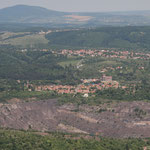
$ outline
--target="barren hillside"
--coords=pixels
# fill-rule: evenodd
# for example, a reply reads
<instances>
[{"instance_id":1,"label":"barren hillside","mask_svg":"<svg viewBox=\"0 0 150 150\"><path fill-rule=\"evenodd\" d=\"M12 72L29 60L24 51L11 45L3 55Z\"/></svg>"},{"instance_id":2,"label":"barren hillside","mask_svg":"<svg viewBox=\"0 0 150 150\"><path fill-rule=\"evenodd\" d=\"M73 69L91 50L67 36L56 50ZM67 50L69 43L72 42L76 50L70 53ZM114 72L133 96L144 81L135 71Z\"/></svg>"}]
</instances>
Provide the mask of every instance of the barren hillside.
<instances>
[{"instance_id":1,"label":"barren hillside","mask_svg":"<svg viewBox=\"0 0 150 150\"><path fill-rule=\"evenodd\" d=\"M144 102L126 102L111 104L104 104L100 106L91 106L83 105L78 107L72 104L66 104L60 107L57 103L57 100L47 100L45 101L39 101L25 102L23 103L19 102L11 104L1 104L0 109L0 123L1 127L5 127L17 129L23 129L27 130L30 129L41 131L58 131L78 133L93 134L101 135L101 136L125 138L126 137L149 137L150 133L150 103Z\"/></svg>"}]
</instances>

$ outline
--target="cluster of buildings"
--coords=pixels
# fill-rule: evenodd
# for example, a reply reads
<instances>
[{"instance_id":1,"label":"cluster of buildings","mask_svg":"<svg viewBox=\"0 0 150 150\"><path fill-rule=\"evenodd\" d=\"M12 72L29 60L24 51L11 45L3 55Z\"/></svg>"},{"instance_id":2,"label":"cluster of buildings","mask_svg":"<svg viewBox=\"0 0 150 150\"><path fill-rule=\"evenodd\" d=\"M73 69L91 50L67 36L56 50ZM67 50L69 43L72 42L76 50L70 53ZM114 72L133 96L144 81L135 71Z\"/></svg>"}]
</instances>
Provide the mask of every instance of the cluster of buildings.
<instances>
[{"instance_id":1,"label":"cluster of buildings","mask_svg":"<svg viewBox=\"0 0 150 150\"><path fill-rule=\"evenodd\" d=\"M113 81L112 78L112 76L109 76L103 75L101 79L82 79L82 84L76 85L78 86L64 85L44 85L36 86L35 89L37 91L56 91L57 93L64 94L64 93L69 94L74 94L78 93L85 94L95 93L97 90L101 90L107 88L117 88L119 87L119 83L117 81Z\"/></svg>"},{"instance_id":2,"label":"cluster of buildings","mask_svg":"<svg viewBox=\"0 0 150 150\"><path fill-rule=\"evenodd\" d=\"M90 56L92 57L99 56L107 58L112 58L129 59L135 59L133 60L140 59L149 60L150 58L150 53L138 52L125 51L105 50L93 50L87 49L89 50L84 49L76 50L71 50L65 49L60 51L56 51L45 49L43 49L39 50L35 49L32 51L42 51L46 52L50 51L55 54L59 55L72 56L78 56L83 57ZM38 34L47 34L52 31L42 32L42 31ZM21 50L21 52L26 52L27 50L28 49L25 49Z\"/></svg>"},{"instance_id":3,"label":"cluster of buildings","mask_svg":"<svg viewBox=\"0 0 150 150\"><path fill-rule=\"evenodd\" d=\"M53 53L62 54L60 55L76 56L82 56L80 57L90 56L94 57L96 56L100 56L108 58L113 58L128 59L150 59L150 55L149 53L145 53L141 52L142 53L136 53L132 51L133 52L129 51L123 51L107 50L87 50L83 49L77 50L69 50L65 49L60 52L53 51Z\"/></svg>"}]
</instances>

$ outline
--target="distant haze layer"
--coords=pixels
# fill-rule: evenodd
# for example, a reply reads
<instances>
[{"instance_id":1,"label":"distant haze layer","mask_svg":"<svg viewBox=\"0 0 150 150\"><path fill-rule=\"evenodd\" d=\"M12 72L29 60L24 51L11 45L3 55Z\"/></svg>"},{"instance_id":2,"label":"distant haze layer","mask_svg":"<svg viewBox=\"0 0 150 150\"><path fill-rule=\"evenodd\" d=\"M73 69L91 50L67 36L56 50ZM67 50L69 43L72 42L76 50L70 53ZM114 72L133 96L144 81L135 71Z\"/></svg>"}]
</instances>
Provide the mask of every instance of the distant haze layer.
<instances>
[{"instance_id":1,"label":"distant haze layer","mask_svg":"<svg viewBox=\"0 0 150 150\"><path fill-rule=\"evenodd\" d=\"M0 23L6 23L8 26L8 23L23 23L28 24L26 23L35 24L50 24L47 26L56 27L61 27L59 26L68 27L92 27L109 25L114 26L141 26L150 25L150 11L140 11L110 12L81 12L66 12L56 11L37 6L20 5L16 5L16 6L0 9Z\"/></svg>"},{"instance_id":2,"label":"distant haze layer","mask_svg":"<svg viewBox=\"0 0 150 150\"><path fill-rule=\"evenodd\" d=\"M22 1L18 0L0 0L0 4L1 2L0 8L8 7L10 6L23 4L27 5L31 5L44 7L55 10L69 12L93 12L112 11L119 11L144 10L150 10L150 1L148 0L20 0Z\"/></svg>"}]
</instances>

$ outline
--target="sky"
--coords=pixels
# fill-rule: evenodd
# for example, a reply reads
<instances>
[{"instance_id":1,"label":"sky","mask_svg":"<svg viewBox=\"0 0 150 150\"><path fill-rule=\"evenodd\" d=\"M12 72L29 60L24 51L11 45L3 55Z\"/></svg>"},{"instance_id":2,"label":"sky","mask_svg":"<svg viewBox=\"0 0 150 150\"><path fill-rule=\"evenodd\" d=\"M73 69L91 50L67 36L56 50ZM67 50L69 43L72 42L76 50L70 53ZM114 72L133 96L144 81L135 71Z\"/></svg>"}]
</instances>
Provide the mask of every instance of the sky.
<instances>
[{"instance_id":1,"label":"sky","mask_svg":"<svg viewBox=\"0 0 150 150\"><path fill-rule=\"evenodd\" d=\"M116 11L123 11L142 10L150 10L150 0L0 0L0 8L3 8L15 5L25 4L26 5L39 6L47 8L53 10L69 12L97 12Z\"/></svg>"}]
</instances>

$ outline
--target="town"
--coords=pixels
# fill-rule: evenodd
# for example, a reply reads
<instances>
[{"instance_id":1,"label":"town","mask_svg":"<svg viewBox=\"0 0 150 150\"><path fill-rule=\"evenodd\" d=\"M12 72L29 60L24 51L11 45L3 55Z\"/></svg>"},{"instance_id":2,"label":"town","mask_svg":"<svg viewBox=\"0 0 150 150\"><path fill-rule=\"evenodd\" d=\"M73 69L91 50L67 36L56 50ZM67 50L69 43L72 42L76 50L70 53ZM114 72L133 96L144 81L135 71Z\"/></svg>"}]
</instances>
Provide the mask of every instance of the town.
<instances>
[{"instance_id":1,"label":"town","mask_svg":"<svg viewBox=\"0 0 150 150\"><path fill-rule=\"evenodd\" d=\"M100 90L110 88L119 88L119 82L115 81L112 80L112 76L108 76L104 75L99 79L81 79L82 82L83 83L76 86L66 85L42 85L36 86L32 84L26 84L26 86L30 92L32 87L33 89L34 87L35 91L54 91L60 94L75 94L77 93L84 94L84 97L88 97L88 94L93 93L94 93L98 90ZM125 88L123 85L121 88Z\"/></svg>"},{"instance_id":2,"label":"town","mask_svg":"<svg viewBox=\"0 0 150 150\"><path fill-rule=\"evenodd\" d=\"M128 59L140 59L149 60L150 58L150 53L140 52L129 51L125 50L127 51L123 51L107 50L89 50L91 49L87 50L83 49L77 50L71 50L63 49L65 50L57 51L51 51L55 54L59 54L69 56L77 56L84 57L89 56L94 57L99 56L107 58L113 58Z\"/></svg>"}]
</instances>

